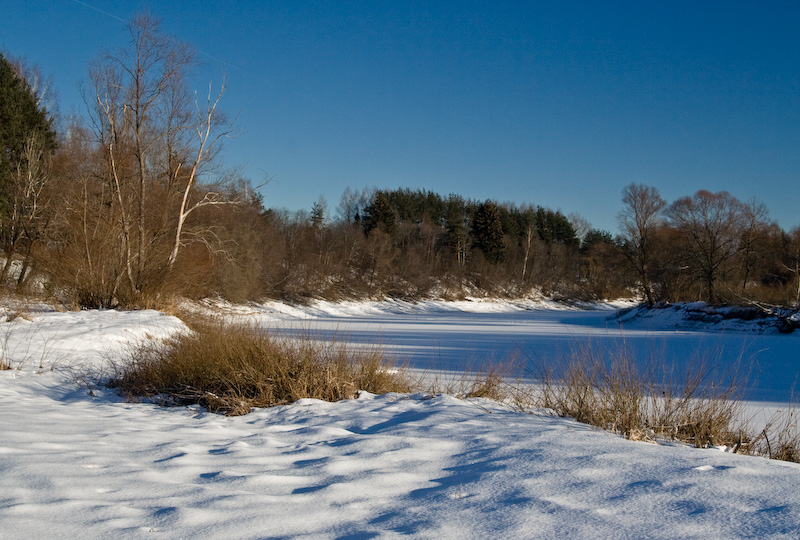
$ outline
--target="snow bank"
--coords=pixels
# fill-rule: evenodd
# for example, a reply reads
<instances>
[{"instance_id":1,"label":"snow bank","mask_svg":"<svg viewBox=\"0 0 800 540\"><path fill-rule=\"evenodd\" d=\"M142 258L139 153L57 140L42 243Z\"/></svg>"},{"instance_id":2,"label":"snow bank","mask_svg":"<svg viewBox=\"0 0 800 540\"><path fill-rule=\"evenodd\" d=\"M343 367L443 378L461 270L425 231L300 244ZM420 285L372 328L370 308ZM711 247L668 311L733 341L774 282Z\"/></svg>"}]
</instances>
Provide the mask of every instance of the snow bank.
<instances>
[{"instance_id":1,"label":"snow bank","mask_svg":"<svg viewBox=\"0 0 800 540\"><path fill-rule=\"evenodd\" d=\"M121 403L114 395L59 391L48 376L21 386L5 373L0 388L2 416L0 521L6 538L362 538L412 536L418 538L598 538L797 538L800 533L800 503L795 490L800 477L799 466L713 451L633 442L562 419L516 413L487 401L461 401L445 396L363 396L358 400L333 404L310 400L229 419L194 408L164 409L152 405Z\"/></svg>"},{"instance_id":2,"label":"snow bank","mask_svg":"<svg viewBox=\"0 0 800 540\"><path fill-rule=\"evenodd\" d=\"M42 312L36 311L16 313L11 321L0 323L0 354L17 375L31 371L61 370L66 369L105 369L133 346L149 338L162 338L187 328L179 319L150 310L135 311L91 310L78 312Z\"/></svg>"},{"instance_id":3,"label":"snow bank","mask_svg":"<svg viewBox=\"0 0 800 540\"><path fill-rule=\"evenodd\" d=\"M447 396L361 395L358 400L336 403L309 400L232 418L209 414L196 407L166 409L150 404L124 403L112 390L75 385L72 377L86 366L100 367L132 343L148 335L161 336L183 329L179 320L153 312L43 313L0 325L14 369L0 372L0 537L5 538L395 538L570 538L593 539L638 538L756 538L795 539L800 537L800 466L711 450L634 442L563 419L518 413L496 403L481 400L463 401Z\"/></svg>"},{"instance_id":4,"label":"snow bank","mask_svg":"<svg viewBox=\"0 0 800 540\"><path fill-rule=\"evenodd\" d=\"M758 333L778 333L780 324L778 317L768 315L754 307L728 306L713 306L701 301L696 302L656 305L652 307L638 306L628 309L619 319L621 323L631 328L651 327L666 328L671 327L682 330L695 330L719 332Z\"/></svg>"},{"instance_id":5,"label":"snow bank","mask_svg":"<svg viewBox=\"0 0 800 540\"><path fill-rule=\"evenodd\" d=\"M350 318L404 314L469 313L479 314L502 313L515 313L534 310L569 311L592 309L609 311L634 306L635 302L629 300L589 303L567 303L544 299L511 301L501 299L470 298L461 301L426 300L413 302L391 299L376 301L347 301L337 302L314 300L305 305L284 303L279 301L270 301L252 304L248 306L231 304L221 300L206 300L199 305L215 313L225 313L235 316L262 315L269 314L278 319L310 319L323 317L330 318Z\"/></svg>"}]
</instances>

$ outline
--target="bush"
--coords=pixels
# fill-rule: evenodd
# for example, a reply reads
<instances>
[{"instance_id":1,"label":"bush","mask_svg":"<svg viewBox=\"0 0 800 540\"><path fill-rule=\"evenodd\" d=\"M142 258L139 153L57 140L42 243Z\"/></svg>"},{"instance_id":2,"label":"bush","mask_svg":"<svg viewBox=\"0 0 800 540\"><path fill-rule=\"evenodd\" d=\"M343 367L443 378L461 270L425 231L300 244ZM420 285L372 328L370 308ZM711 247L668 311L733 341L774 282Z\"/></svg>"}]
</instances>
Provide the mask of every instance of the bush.
<instances>
[{"instance_id":1,"label":"bush","mask_svg":"<svg viewBox=\"0 0 800 540\"><path fill-rule=\"evenodd\" d=\"M377 350L353 350L338 342L324 343L308 339L277 338L258 326L227 323L216 320L194 321L192 331L176 336L164 342L152 342L139 348L112 383L128 396L159 396L163 403L180 404L199 403L211 411L232 415L246 414L253 407L265 407L290 403L303 398L314 398L333 402L356 397L359 389L373 393L406 392L411 388L402 374L388 368L382 353Z\"/></svg>"}]
</instances>

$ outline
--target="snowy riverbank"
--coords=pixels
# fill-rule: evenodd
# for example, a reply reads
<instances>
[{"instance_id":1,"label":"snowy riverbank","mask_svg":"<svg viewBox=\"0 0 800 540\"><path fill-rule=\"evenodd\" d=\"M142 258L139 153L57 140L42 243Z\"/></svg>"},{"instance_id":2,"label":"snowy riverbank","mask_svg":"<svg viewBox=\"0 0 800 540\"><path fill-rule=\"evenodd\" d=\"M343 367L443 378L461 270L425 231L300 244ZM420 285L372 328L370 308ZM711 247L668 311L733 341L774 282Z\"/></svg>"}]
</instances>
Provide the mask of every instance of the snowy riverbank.
<instances>
[{"instance_id":1,"label":"snowy riverbank","mask_svg":"<svg viewBox=\"0 0 800 540\"><path fill-rule=\"evenodd\" d=\"M110 370L109 360L122 357L129 346L143 337L165 335L183 327L179 320L154 312L93 311L76 313L29 313L1 325L5 357L14 369L0 372L0 486L0 538L390 538L410 535L416 538L797 538L800 534L800 466L712 450L698 450L681 445L635 442L564 419L519 413L489 401L465 401L446 396L362 395L358 400L336 403L309 400L233 418L209 414L195 407L168 409L149 404L124 403L112 390L76 385L75 376L88 371ZM256 309L258 317L335 326L356 325L350 336L362 339L369 317L386 338L419 336L417 324L433 325L426 342L439 340L440 355L448 354L445 326L487 341L491 329L500 343L515 325L530 331L532 322L525 307L479 314L453 310L456 320L443 317L444 307L432 313L411 312L416 323L398 313L369 313L372 307L342 313L301 315ZM585 312L573 312L571 332L562 328L555 311L545 309L540 334L547 328L564 339L582 327L603 335L604 326ZM797 353L800 341L783 335L784 354ZM396 341L395 350L408 352L414 344Z\"/></svg>"}]
</instances>

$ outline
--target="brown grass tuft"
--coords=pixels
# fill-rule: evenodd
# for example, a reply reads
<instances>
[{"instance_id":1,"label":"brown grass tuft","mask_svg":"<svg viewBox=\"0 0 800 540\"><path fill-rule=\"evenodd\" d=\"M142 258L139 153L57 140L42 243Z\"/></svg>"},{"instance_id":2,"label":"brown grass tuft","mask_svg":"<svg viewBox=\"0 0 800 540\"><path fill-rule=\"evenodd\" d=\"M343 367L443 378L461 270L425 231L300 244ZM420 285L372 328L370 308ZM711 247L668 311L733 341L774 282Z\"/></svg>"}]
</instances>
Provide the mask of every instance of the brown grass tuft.
<instances>
[{"instance_id":1,"label":"brown grass tuft","mask_svg":"<svg viewBox=\"0 0 800 540\"><path fill-rule=\"evenodd\" d=\"M642 368L623 350L610 359L587 346L573 355L566 364L543 372L540 404L562 416L569 416L578 421L616 432L634 440L652 440L657 437L677 440L701 447L724 445L739 447L747 437L737 422L741 415L741 402L738 398L736 376L729 377L726 382L714 381L707 362L699 361L678 383L665 371L661 362L652 359L648 367Z\"/></svg>"},{"instance_id":2,"label":"brown grass tuft","mask_svg":"<svg viewBox=\"0 0 800 540\"><path fill-rule=\"evenodd\" d=\"M161 396L165 403L183 404L198 403L212 411L232 415L246 414L253 407L265 407L290 403L303 398L313 398L330 401L354 398L361 389L372 393L407 392L411 388L403 375L388 368L382 353L377 350L353 350L339 342L324 343L310 339L292 339L271 336L266 330L256 326L195 319L192 323L192 331L159 343L150 343L140 348L113 383L125 394L132 396Z\"/></svg>"},{"instance_id":3,"label":"brown grass tuft","mask_svg":"<svg viewBox=\"0 0 800 540\"><path fill-rule=\"evenodd\" d=\"M792 406L786 411L778 411L767 422L765 428L752 440L750 451L756 454L779 460L800 463L800 432L798 428L798 412L796 406Z\"/></svg>"},{"instance_id":4,"label":"brown grass tuft","mask_svg":"<svg viewBox=\"0 0 800 540\"><path fill-rule=\"evenodd\" d=\"M516 399L518 391L516 382L521 378L517 374L519 366L513 358L509 361L498 363L488 363L481 368L475 369L468 368L460 372L444 372L433 374L426 372L419 376L418 380L413 383L414 387L431 394L446 394L466 399L473 398L484 398L516 405Z\"/></svg>"}]
</instances>

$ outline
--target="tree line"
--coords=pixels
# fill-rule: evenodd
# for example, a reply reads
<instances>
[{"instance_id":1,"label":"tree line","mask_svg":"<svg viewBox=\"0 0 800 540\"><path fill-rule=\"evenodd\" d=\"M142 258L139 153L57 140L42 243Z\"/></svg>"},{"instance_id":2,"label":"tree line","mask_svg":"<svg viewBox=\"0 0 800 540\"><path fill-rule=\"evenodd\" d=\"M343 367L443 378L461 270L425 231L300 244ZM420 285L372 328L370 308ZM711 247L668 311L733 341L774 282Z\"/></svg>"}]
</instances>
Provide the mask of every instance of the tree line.
<instances>
[{"instance_id":1,"label":"tree line","mask_svg":"<svg viewBox=\"0 0 800 540\"><path fill-rule=\"evenodd\" d=\"M566 300L593 300L637 296L648 303L703 300L713 303L762 303L797 306L800 298L800 228L787 233L769 219L766 207L756 201L742 202L727 192L713 193L703 190L668 204L654 187L631 183L622 192L622 209L618 215L621 234L586 227L582 219L540 206L470 200L456 195L442 196L431 191L410 189L345 191L335 219L327 219L323 202L317 202L311 212L267 211L267 226L277 247L270 257L270 295L294 297L356 298L372 296L461 298L466 295L527 296L537 293Z\"/></svg>"},{"instance_id":2,"label":"tree line","mask_svg":"<svg viewBox=\"0 0 800 540\"><path fill-rule=\"evenodd\" d=\"M263 199L236 170L225 170L219 158L220 142L233 128L219 108L225 83L196 95L187 83L196 60L192 48L160 33L157 21L142 15L129 23L130 39L126 49L100 55L91 66L84 92L87 114L56 129L42 76L23 62L0 55L0 247L3 252L0 283L20 291L43 290L81 307L156 306L173 297L221 296L238 302L268 297L298 300L310 298L351 299L385 297L415 298L478 295L517 297L539 293L563 299L595 299L639 296L647 302L706 299L711 302L759 302L787 305L800 303L800 228L786 232L769 219L767 208L757 201L742 202L726 192L701 191L668 204L654 187L632 183L623 190L618 234L589 228L583 219L541 206L472 199L406 188L345 190L333 215L322 198L308 211L293 212L265 207Z\"/></svg>"}]
</instances>

